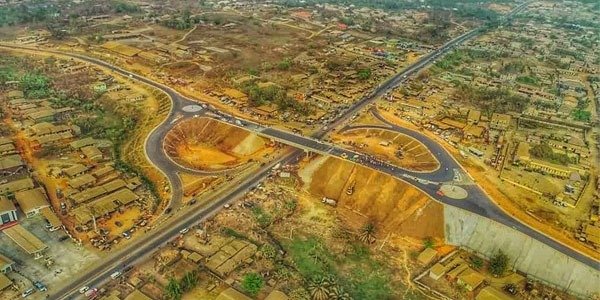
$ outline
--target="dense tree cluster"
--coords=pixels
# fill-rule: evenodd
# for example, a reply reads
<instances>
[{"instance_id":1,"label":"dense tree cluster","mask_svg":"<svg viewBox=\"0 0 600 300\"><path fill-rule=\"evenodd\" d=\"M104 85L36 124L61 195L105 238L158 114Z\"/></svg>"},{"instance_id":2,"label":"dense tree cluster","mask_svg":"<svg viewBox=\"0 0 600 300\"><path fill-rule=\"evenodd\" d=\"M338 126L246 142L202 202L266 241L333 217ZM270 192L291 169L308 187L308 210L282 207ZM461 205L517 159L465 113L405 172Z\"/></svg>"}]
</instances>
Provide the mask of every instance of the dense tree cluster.
<instances>
[{"instance_id":1,"label":"dense tree cluster","mask_svg":"<svg viewBox=\"0 0 600 300\"><path fill-rule=\"evenodd\" d=\"M493 113L500 113L513 112L522 113L528 105L531 99L513 93L506 89L479 88L464 84L460 84L456 89L454 93L454 98L468 102L477 107L489 115Z\"/></svg>"},{"instance_id":2,"label":"dense tree cluster","mask_svg":"<svg viewBox=\"0 0 600 300\"><path fill-rule=\"evenodd\" d=\"M546 144L542 143L543 144L535 145L528 151L533 157L544 160L554 163L559 164L566 165L573 162L573 161L567 154L563 153L557 153L553 151L552 147Z\"/></svg>"},{"instance_id":3,"label":"dense tree cluster","mask_svg":"<svg viewBox=\"0 0 600 300\"><path fill-rule=\"evenodd\" d=\"M312 111L308 104L304 104L299 102L295 99L287 95L287 91L283 88L277 85L270 85L262 87L254 83L243 86L242 90L247 94L252 106L259 106L269 104L275 104L281 111L292 110L301 114L306 115L310 114Z\"/></svg>"}]
</instances>

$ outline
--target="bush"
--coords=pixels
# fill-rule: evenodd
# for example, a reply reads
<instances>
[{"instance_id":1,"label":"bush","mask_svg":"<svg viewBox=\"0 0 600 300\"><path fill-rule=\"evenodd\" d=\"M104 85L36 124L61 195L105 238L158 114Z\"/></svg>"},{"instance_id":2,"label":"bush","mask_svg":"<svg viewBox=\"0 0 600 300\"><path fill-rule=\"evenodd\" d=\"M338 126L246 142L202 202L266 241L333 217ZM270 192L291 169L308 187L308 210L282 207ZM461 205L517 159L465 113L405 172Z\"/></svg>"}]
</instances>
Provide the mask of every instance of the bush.
<instances>
[{"instance_id":1,"label":"bush","mask_svg":"<svg viewBox=\"0 0 600 300\"><path fill-rule=\"evenodd\" d=\"M508 256L505 254L500 250L496 255L491 258L489 267L490 269L490 273L494 275L495 276L499 276L503 274L506 270L508 266Z\"/></svg>"},{"instance_id":2,"label":"bush","mask_svg":"<svg viewBox=\"0 0 600 300\"><path fill-rule=\"evenodd\" d=\"M244 277L241 284L242 289L252 296L256 296L260 291L264 285L264 280L259 274L253 273L249 273L244 276Z\"/></svg>"}]
</instances>

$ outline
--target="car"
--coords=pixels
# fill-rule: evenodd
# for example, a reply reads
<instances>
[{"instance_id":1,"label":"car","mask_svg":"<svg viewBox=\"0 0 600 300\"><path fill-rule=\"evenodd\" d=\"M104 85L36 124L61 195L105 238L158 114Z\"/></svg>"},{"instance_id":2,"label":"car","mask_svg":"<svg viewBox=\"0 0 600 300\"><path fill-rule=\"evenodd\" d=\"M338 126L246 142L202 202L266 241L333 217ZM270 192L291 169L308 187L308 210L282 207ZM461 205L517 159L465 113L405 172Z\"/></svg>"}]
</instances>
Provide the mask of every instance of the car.
<instances>
[{"instance_id":1,"label":"car","mask_svg":"<svg viewBox=\"0 0 600 300\"><path fill-rule=\"evenodd\" d=\"M32 286L32 288L30 288L24 291L21 295L22 298L26 298L27 297L35 292L35 290Z\"/></svg>"},{"instance_id":2,"label":"car","mask_svg":"<svg viewBox=\"0 0 600 300\"><path fill-rule=\"evenodd\" d=\"M197 203L197 199L193 198L195 199L190 200L189 205L193 205Z\"/></svg>"},{"instance_id":3,"label":"car","mask_svg":"<svg viewBox=\"0 0 600 300\"><path fill-rule=\"evenodd\" d=\"M110 276L112 279L116 279L120 277L122 274L122 272L120 271L115 271L115 272L110 275Z\"/></svg>"},{"instance_id":4,"label":"car","mask_svg":"<svg viewBox=\"0 0 600 300\"><path fill-rule=\"evenodd\" d=\"M131 237L130 233L127 231L126 231L122 233L123 237L126 239L130 239Z\"/></svg>"},{"instance_id":5,"label":"car","mask_svg":"<svg viewBox=\"0 0 600 300\"><path fill-rule=\"evenodd\" d=\"M35 281L33 284L38 290L42 292L47 291L47 287L41 282L39 281Z\"/></svg>"},{"instance_id":6,"label":"car","mask_svg":"<svg viewBox=\"0 0 600 300\"><path fill-rule=\"evenodd\" d=\"M228 203L223 206L223 207L227 209L231 207L232 206Z\"/></svg>"},{"instance_id":7,"label":"car","mask_svg":"<svg viewBox=\"0 0 600 300\"><path fill-rule=\"evenodd\" d=\"M180 234L184 234L188 232L189 230L189 228L183 228L185 229L181 229L179 232Z\"/></svg>"},{"instance_id":8,"label":"car","mask_svg":"<svg viewBox=\"0 0 600 300\"><path fill-rule=\"evenodd\" d=\"M89 298L95 297L97 295L98 289L96 288L92 288L94 289L91 289L85 292L84 295L85 296Z\"/></svg>"},{"instance_id":9,"label":"car","mask_svg":"<svg viewBox=\"0 0 600 300\"><path fill-rule=\"evenodd\" d=\"M83 294L90 289L89 288L88 286L84 286L82 287L78 290L80 294Z\"/></svg>"},{"instance_id":10,"label":"car","mask_svg":"<svg viewBox=\"0 0 600 300\"><path fill-rule=\"evenodd\" d=\"M170 207L166 209L165 212L167 214L171 213L172 209L171 207Z\"/></svg>"}]
</instances>

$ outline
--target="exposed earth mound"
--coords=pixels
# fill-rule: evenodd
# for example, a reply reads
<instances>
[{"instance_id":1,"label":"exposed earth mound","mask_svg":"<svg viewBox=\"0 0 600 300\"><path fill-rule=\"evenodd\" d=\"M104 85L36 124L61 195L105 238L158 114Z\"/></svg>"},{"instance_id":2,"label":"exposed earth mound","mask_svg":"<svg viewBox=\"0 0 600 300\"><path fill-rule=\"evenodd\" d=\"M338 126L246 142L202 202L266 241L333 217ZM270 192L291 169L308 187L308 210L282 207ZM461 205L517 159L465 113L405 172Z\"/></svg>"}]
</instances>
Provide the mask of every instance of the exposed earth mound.
<instances>
[{"instance_id":1,"label":"exposed earth mound","mask_svg":"<svg viewBox=\"0 0 600 300\"><path fill-rule=\"evenodd\" d=\"M366 222L375 222L379 232L396 233L401 235L419 238L432 237L443 237L444 231L443 224L443 206L410 185L386 174L346 161L330 157L318 157L306 165L299 173L308 192L319 197L325 197L337 201L337 209L347 221L356 227L362 226Z\"/></svg>"},{"instance_id":2,"label":"exposed earth mound","mask_svg":"<svg viewBox=\"0 0 600 300\"><path fill-rule=\"evenodd\" d=\"M383 160L389 161L395 165L409 170L420 171L433 171L439 168L439 163L429 150L419 141L407 135L389 130L377 128L358 128L345 131L343 133L332 136L334 141L340 141L345 144L351 146L361 152L373 155Z\"/></svg>"},{"instance_id":3,"label":"exposed earth mound","mask_svg":"<svg viewBox=\"0 0 600 300\"><path fill-rule=\"evenodd\" d=\"M252 161L258 161L273 150L268 139L260 137L253 133L210 118L194 118L179 123L168 133L165 139L165 149L168 155L176 162L186 167L201 170L218 170L236 167Z\"/></svg>"}]
</instances>

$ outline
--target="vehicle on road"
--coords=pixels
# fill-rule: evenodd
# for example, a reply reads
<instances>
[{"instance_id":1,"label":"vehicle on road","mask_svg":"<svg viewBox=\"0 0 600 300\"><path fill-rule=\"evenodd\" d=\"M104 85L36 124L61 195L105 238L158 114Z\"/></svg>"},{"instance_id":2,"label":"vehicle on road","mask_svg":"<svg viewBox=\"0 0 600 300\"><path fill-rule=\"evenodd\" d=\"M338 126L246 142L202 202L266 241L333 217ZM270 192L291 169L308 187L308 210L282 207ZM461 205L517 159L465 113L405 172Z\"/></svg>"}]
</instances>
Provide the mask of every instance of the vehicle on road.
<instances>
[{"instance_id":1,"label":"vehicle on road","mask_svg":"<svg viewBox=\"0 0 600 300\"><path fill-rule=\"evenodd\" d=\"M89 288L88 286L84 286L82 287L78 290L80 294L83 294L90 289Z\"/></svg>"},{"instance_id":2,"label":"vehicle on road","mask_svg":"<svg viewBox=\"0 0 600 300\"><path fill-rule=\"evenodd\" d=\"M180 234L184 234L188 232L189 230L189 228L185 228L179 231Z\"/></svg>"},{"instance_id":3,"label":"vehicle on road","mask_svg":"<svg viewBox=\"0 0 600 300\"><path fill-rule=\"evenodd\" d=\"M115 271L115 272L110 275L110 276L112 279L116 279L120 277L122 274L122 272L120 271Z\"/></svg>"},{"instance_id":4,"label":"vehicle on road","mask_svg":"<svg viewBox=\"0 0 600 300\"><path fill-rule=\"evenodd\" d=\"M97 295L98 289L96 288L92 288L94 289L91 289L85 292L84 295L85 296L89 298L92 298L96 296Z\"/></svg>"}]
</instances>

